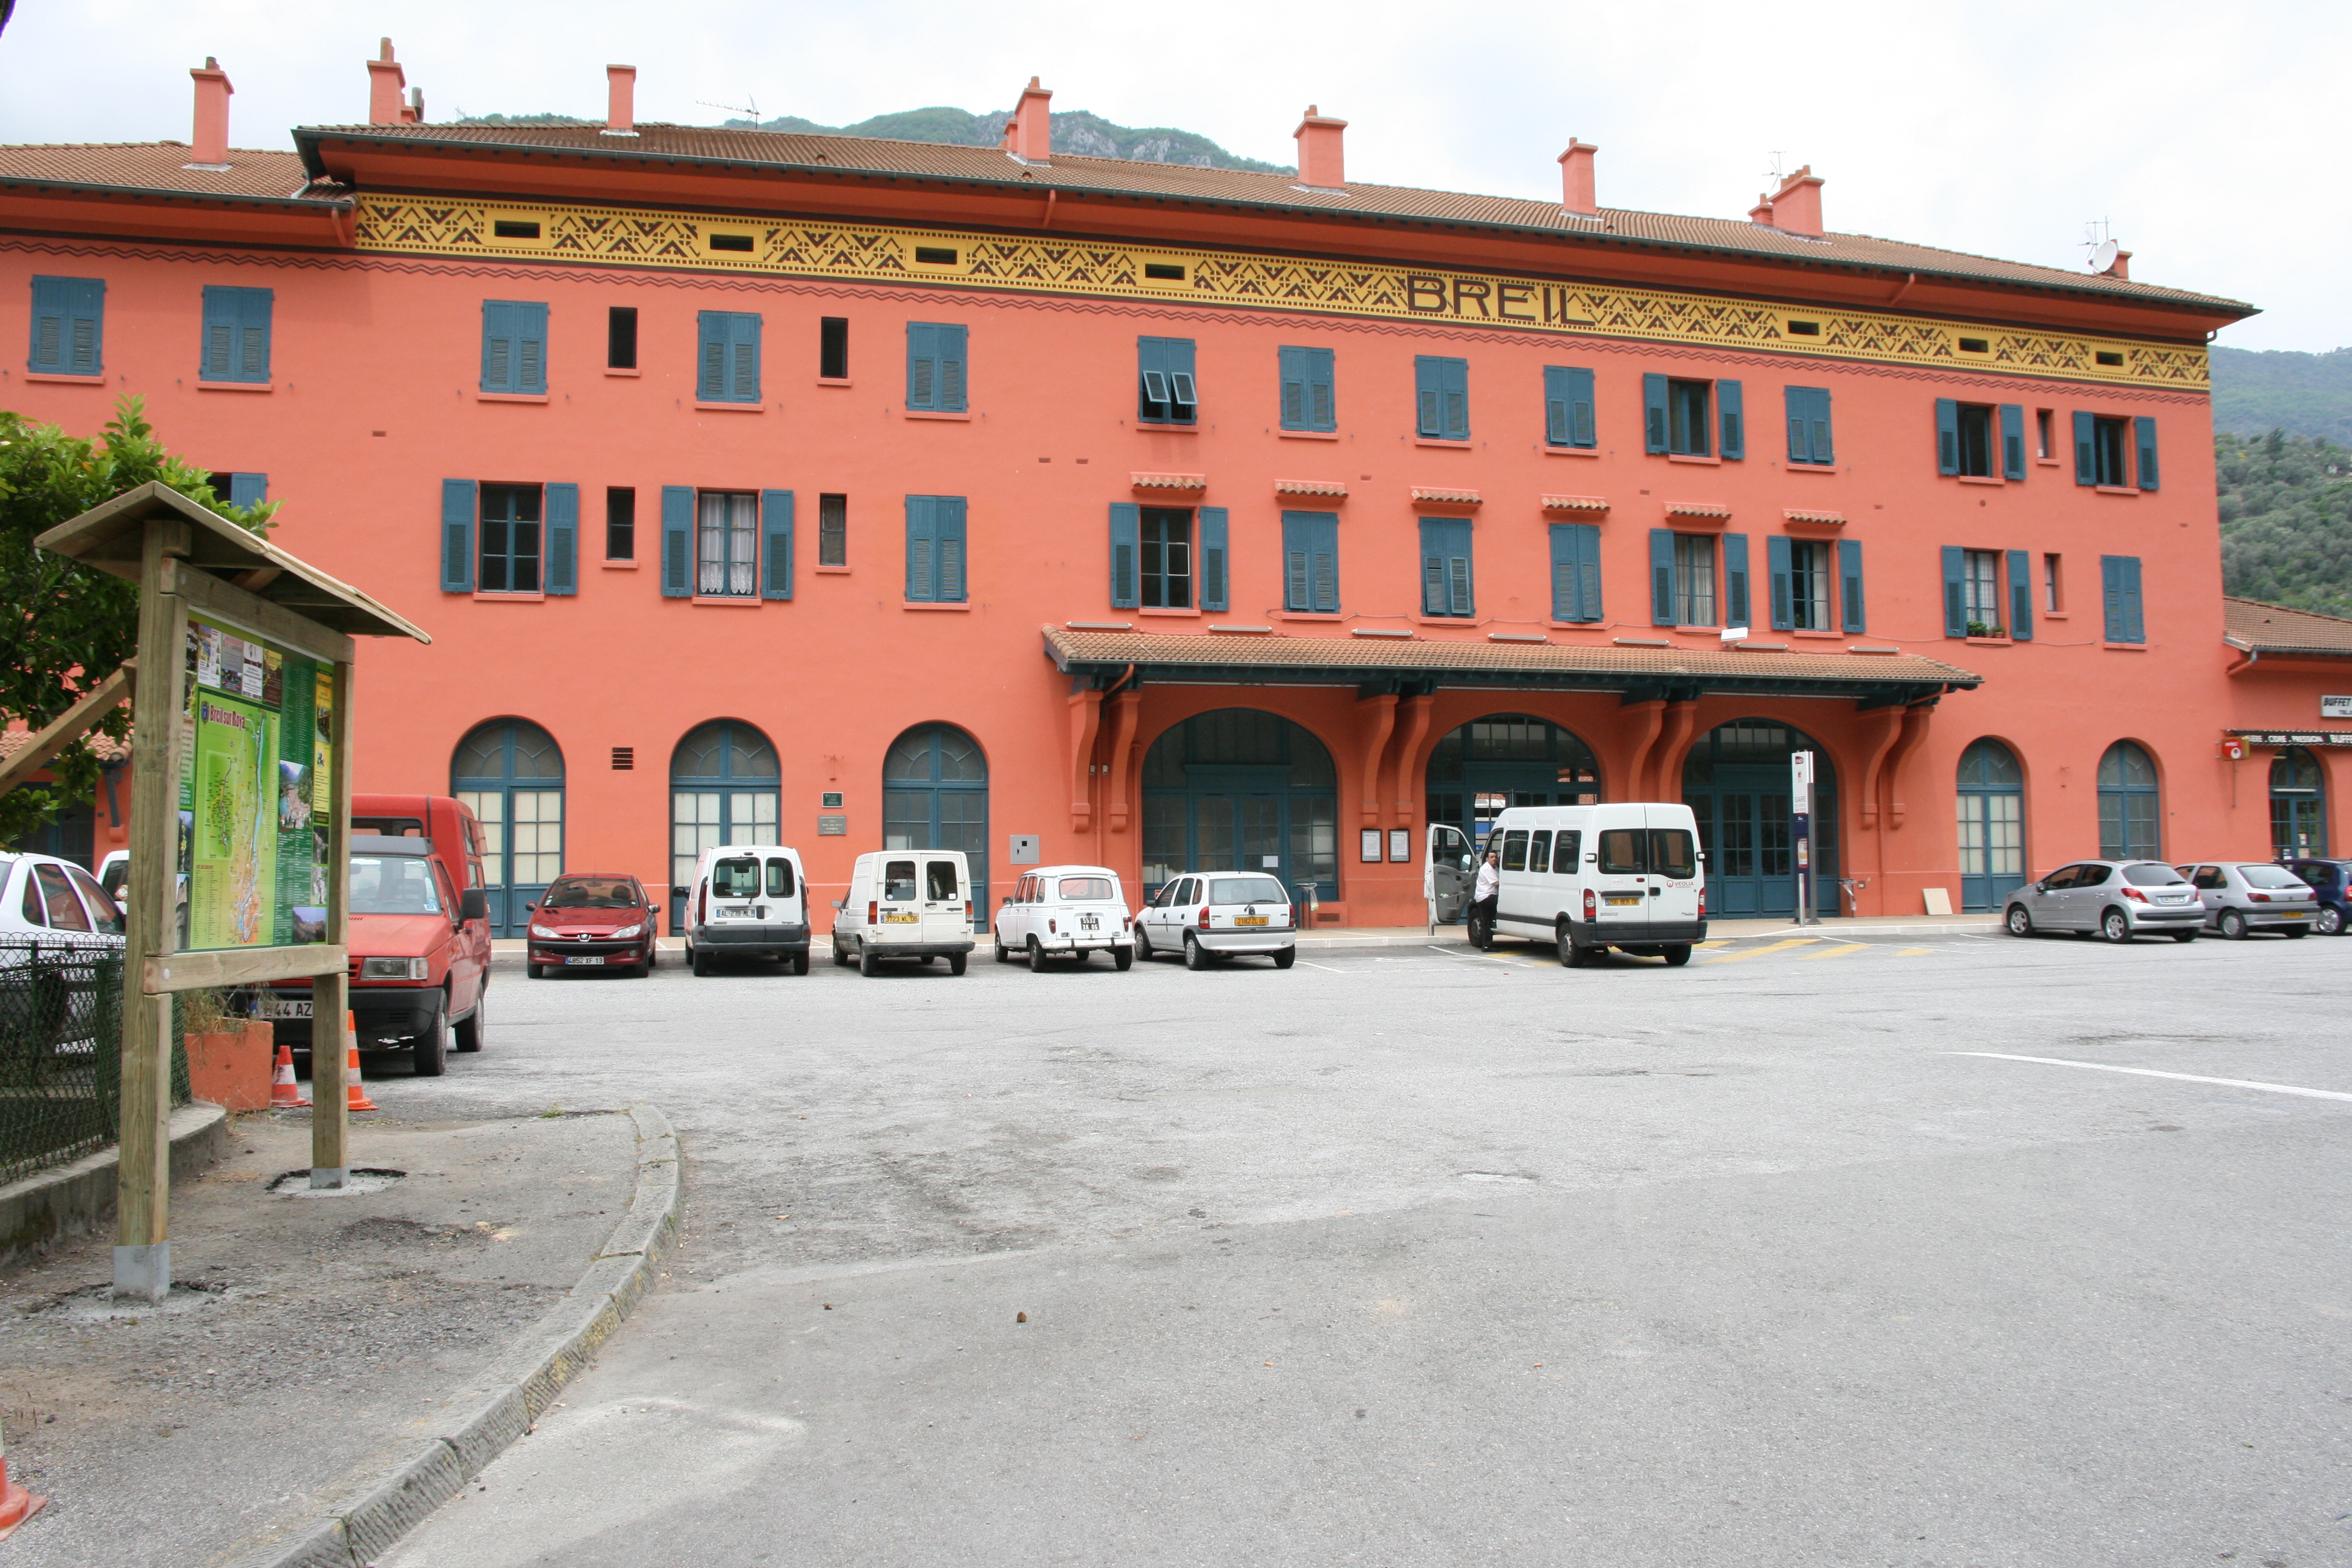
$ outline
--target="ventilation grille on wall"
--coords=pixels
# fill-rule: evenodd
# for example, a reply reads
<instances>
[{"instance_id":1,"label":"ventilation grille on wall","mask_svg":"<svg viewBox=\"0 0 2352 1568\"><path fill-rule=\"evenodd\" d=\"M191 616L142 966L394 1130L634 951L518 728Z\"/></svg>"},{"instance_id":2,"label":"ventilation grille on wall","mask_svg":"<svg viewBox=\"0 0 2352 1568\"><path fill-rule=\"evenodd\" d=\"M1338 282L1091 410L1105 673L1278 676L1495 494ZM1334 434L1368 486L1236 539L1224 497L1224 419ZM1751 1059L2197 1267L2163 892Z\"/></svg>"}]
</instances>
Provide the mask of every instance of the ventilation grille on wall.
<instances>
[{"instance_id":1,"label":"ventilation grille on wall","mask_svg":"<svg viewBox=\"0 0 2352 1568\"><path fill-rule=\"evenodd\" d=\"M630 746L614 746L612 750L612 768L615 771L634 771L634 748Z\"/></svg>"}]
</instances>

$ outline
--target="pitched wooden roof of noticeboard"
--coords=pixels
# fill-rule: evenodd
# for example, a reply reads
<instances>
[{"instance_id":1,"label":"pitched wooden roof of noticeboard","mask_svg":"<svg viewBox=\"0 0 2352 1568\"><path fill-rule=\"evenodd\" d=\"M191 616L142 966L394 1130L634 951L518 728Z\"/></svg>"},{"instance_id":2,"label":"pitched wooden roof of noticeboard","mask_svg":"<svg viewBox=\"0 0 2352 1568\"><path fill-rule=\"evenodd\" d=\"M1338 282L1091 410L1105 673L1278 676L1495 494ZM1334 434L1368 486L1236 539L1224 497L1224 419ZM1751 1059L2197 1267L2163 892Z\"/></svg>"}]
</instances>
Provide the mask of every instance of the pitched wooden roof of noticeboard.
<instances>
[{"instance_id":1,"label":"pitched wooden roof of noticeboard","mask_svg":"<svg viewBox=\"0 0 2352 1568\"><path fill-rule=\"evenodd\" d=\"M190 549L183 566L217 578L315 623L348 636L406 637L429 644L431 636L362 592L323 573L159 481L150 481L42 533L36 544L133 582L141 579L143 531L151 521L179 521L191 525Z\"/></svg>"}]
</instances>

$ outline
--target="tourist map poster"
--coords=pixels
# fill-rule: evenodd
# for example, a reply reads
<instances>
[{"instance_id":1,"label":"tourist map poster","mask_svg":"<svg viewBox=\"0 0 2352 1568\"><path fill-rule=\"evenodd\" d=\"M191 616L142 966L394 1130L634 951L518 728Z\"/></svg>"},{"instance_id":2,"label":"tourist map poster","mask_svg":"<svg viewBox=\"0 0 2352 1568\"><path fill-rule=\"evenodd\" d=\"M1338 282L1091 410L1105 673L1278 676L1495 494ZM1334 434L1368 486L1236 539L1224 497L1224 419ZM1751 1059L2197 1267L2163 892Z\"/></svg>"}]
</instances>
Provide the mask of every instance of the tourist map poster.
<instances>
[{"instance_id":1,"label":"tourist map poster","mask_svg":"<svg viewBox=\"0 0 2352 1568\"><path fill-rule=\"evenodd\" d=\"M192 616L188 631L186 731L180 788L180 869L185 892L179 944L184 951L315 942L324 938L329 785L332 763L327 736L334 696L331 667Z\"/></svg>"}]
</instances>

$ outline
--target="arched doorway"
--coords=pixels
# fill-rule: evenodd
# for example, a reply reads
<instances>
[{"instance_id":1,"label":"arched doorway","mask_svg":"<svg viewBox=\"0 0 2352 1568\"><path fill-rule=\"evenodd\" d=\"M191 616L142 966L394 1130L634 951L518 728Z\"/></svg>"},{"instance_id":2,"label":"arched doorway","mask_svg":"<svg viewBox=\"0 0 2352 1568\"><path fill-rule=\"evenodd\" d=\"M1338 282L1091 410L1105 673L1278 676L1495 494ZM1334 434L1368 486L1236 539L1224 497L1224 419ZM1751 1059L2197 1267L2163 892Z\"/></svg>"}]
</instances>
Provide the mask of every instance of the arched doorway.
<instances>
[{"instance_id":1,"label":"arched doorway","mask_svg":"<svg viewBox=\"0 0 2352 1568\"><path fill-rule=\"evenodd\" d=\"M1597 761L1591 749L1575 732L1527 714L1497 714L1474 721L1449 731L1435 746L1425 772L1428 820L1459 826L1481 849L1496 814L1509 805L1597 804L1601 797Z\"/></svg>"},{"instance_id":2,"label":"arched doorway","mask_svg":"<svg viewBox=\"0 0 2352 1568\"><path fill-rule=\"evenodd\" d=\"M2273 847L2278 858L2326 858L2327 850L2324 772L2314 754L2301 746L2281 749L2272 764L2269 776Z\"/></svg>"},{"instance_id":3,"label":"arched doorway","mask_svg":"<svg viewBox=\"0 0 2352 1568\"><path fill-rule=\"evenodd\" d=\"M778 755L772 742L756 727L732 721L716 721L700 725L681 740L674 750L671 766L672 791L670 905L672 932L680 929L699 856L704 849L737 844L776 843L780 816L780 770Z\"/></svg>"},{"instance_id":4,"label":"arched doorway","mask_svg":"<svg viewBox=\"0 0 2352 1568\"><path fill-rule=\"evenodd\" d=\"M1201 714L1172 726L1155 741L1145 758L1142 783L1144 896L1150 897L1182 871L1273 869L1293 889L1313 888L1318 898L1338 898L1337 773L1327 747L1304 728L1277 715L1249 709L1225 709Z\"/></svg>"},{"instance_id":5,"label":"arched doorway","mask_svg":"<svg viewBox=\"0 0 2352 1568\"><path fill-rule=\"evenodd\" d=\"M562 869L565 765L560 748L544 729L522 720L501 720L483 723L467 735L457 750L452 763L452 793L476 813L486 836L485 874L492 934L498 938L526 935L527 909Z\"/></svg>"},{"instance_id":6,"label":"arched doorway","mask_svg":"<svg viewBox=\"0 0 2352 1568\"><path fill-rule=\"evenodd\" d=\"M2102 757L2097 774L2100 857L2110 859L2156 859L2161 851L2159 789L2156 769L2147 752L2135 742L2124 741L2114 743Z\"/></svg>"},{"instance_id":7,"label":"arched doorway","mask_svg":"<svg viewBox=\"0 0 2352 1568\"><path fill-rule=\"evenodd\" d=\"M1999 910L2008 892L2025 881L2022 835L2022 774L2015 755L2001 742L1988 738L1976 741L1964 751L1958 770L1958 813L1962 910L1971 911Z\"/></svg>"},{"instance_id":8,"label":"arched doorway","mask_svg":"<svg viewBox=\"0 0 2352 1568\"><path fill-rule=\"evenodd\" d=\"M1811 838L1816 910L1825 917L1841 913L1835 768L1826 749L1790 725L1751 718L1718 726L1693 746L1684 767L1684 795L1695 814L1706 862L1707 910L1719 917L1794 915L1796 905L1790 810L1790 754L1801 749L1815 753Z\"/></svg>"},{"instance_id":9,"label":"arched doorway","mask_svg":"<svg viewBox=\"0 0 2352 1568\"><path fill-rule=\"evenodd\" d=\"M961 850L966 854L976 924L984 926L992 919L988 861L988 780L986 758L975 740L957 727L937 723L917 727L902 734L887 753L883 771L885 848L939 848Z\"/></svg>"}]
</instances>

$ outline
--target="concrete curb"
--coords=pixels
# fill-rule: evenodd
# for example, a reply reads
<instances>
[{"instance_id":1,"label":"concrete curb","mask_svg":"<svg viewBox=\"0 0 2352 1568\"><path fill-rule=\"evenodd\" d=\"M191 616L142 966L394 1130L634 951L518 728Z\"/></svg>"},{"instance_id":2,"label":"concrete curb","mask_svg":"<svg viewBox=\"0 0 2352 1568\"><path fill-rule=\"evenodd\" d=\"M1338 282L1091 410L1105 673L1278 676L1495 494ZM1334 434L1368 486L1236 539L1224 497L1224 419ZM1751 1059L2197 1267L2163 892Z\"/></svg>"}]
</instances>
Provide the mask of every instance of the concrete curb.
<instances>
[{"instance_id":1,"label":"concrete curb","mask_svg":"<svg viewBox=\"0 0 2352 1568\"><path fill-rule=\"evenodd\" d=\"M62 1238L98 1233L113 1220L118 1188L119 1148L110 1146L69 1163L36 1173L0 1188L0 1267L35 1248ZM207 1169L221 1158L228 1133L227 1113L221 1105L198 1101L173 1111L169 1123L171 1180L179 1181Z\"/></svg>"},{"instance_id":2,"label":"concrete curb","mask_svg":"<svg viewBox=\"0 0 2352 1568\"><path fill-rule=\"evenodd\" d=\"M660 1261L675 1243L680 1221L681 1190L677 1139L665 1114L651 1106L632 1106L628 1111L637 1131L637 1178L630 1207L581 1279L480 1380L447 1399L430 1436L409 1456L326 1510L323 1516L273 1545L237 1560L236 1568L363 1568L469 1481L509 1445L526 1432L654 1284Z\"/></svg>"}]
</instances>

